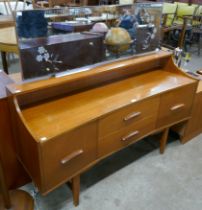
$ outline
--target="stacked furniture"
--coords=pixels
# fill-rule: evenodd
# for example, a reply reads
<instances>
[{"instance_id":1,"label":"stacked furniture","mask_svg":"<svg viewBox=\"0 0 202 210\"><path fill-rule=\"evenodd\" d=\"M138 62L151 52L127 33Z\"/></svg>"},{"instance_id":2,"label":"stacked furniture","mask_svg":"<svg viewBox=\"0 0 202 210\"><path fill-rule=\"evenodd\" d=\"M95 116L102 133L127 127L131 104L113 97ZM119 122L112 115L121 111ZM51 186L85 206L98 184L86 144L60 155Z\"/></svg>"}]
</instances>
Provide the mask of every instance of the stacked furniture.
<instances>
[{"instance_id":1,"label":"stacked furniture","mask_svg":"<svg viewBox=\"0 0 202 210\"><path fill-rule=\"evenodd\" d=\"M73 74L58 78L54 78L22 84L12 84L8 87L15 141L17 146L17 156L38 188L41 193L45 195L62 184L70 181L73 190L74 204L78 206L79 200L80 178L80 174L88 169L104 158L142 139L147 136L158 133L160 134L160 153L164 152L169 130L172 126L183 122L185 127L189 122L196 90L198 85L198 81L187 75L177 68L173 63L171 54L167 52L161 51L146 56L128 58L93 67L89 70Z\"/></svg>"},{"instance_id":2,"label":"stacked furniture","mask_svg":"<svg viewBox=\"0 0 202 210\"><path fill-rule=\"evenodd\" d=\"M194 4L189 5L188 3L174 2L176 3L164 3L163 8L163 34L167 34L167 38L166 36L163 37L167 39L167 44L171 44L173 41L173 47L177 47L178 46L182 48L185 46L186 49L186 41L190 43L192 41L190 41L192 37L192 28L196 28L194 27L200 28L201 26L202 5ZM185 34L187 34L187 40L185 40ZM176 30L178 31L176 37ZM180 32L179 36L178 32Z\"/></svg>"}]
</instances>

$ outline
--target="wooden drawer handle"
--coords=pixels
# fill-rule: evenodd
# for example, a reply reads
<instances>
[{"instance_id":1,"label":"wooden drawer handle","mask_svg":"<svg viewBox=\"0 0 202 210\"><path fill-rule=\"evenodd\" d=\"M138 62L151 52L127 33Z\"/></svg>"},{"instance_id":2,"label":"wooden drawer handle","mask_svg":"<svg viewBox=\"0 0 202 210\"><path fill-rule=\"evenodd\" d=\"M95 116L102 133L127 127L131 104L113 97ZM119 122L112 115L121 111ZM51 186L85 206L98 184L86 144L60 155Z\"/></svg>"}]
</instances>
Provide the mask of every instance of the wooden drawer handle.
<instances>
[{"instance_id":1,"label":"wooden drawer handle","mask_svg":"<svg viewBox=\"0 0 202 210\"><path fill-rule=\"evenodd\" d=\"M125 117L124 116L124 121L127 121L139 116L140 114L141 116L141 112L135 112L133 113L132 113L128 115Z\"/></svg>"},{"instance_id":2,"label":"wooden drawer handle","mask_svg":"<svg viewBox=\"0 0 202 210\"><path fill-rule=\"evenodd\" d=\"M71 160L77 157L83 153L83 150L79 149L81 150L78 150L65 157L65 158L61 160L61 164L65 164L69 162Z\"/></svg>"},{"instance_id":3,"label":"wooden drawer handle","mask_svg":"<svg viewBox=\"0 0 202 210\"><path fill-rule=\"evenodd\" d=\"M130 139L130 138L135 136L139 134L139 131L137 130L133 132L124 137L122 137L122 141L126 141Z\"/></svg>"},{"instance_id":4,"label":"wooden drawer handle","mask_svg":"<svg viewBox=\"0 0 202 210\"><path fill-rule=\"evenodd\" d=\"M186 105L184 104L179 104L177 105L176 105L170 108L171 111L175 111L180 109L184 107Z\"/></svg>"}]
</instances>

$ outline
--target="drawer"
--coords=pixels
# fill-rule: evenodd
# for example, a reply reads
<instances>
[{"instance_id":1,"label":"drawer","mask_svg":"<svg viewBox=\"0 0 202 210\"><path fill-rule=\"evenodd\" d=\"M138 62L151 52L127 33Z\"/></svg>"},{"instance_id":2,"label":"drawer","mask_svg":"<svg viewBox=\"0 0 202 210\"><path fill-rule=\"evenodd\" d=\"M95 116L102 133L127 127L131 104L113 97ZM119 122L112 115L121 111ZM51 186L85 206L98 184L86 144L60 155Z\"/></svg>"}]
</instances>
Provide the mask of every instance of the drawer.
<instances>
[{"instance_id":1,"label":"drawer","mask_svg":"<svg viewBox=\"0 0 202 210\"><path fill-rule=\"evenodd\" d=\"M157 122L157 127L159 127L175 123L176 122L190 116L191 112L192 105L196 90L196 86L197 85L193 84L192 85L188 85L186 86L166 93L161 96L160 103L159 114Z\"/></svg>"},{"instance_id":2,"label":"drawer","mask_svg":"<svg viewBox=\"0 0 202 210\"><path fill-rule=\"evenodd\" d=\"M139 140L144 136L148 134L154 130L155 129L156 119L156 115L152 115L139 121L134 127L133 123L132 125L128 125L127 127L122 129L117 132L111 134L103 138L100 138L98 142L98 153L99 157L101 157L121 149L122 148L126 147L126 146Z\"/></svg>"},{"instance_id":3,"label":"drawer","mask_svg":"<svg viewBox=\"0 0 202 210\"><path fill-rule=\"evenodd\" d=\"M159 103L159 97L153 97L130 105L120 109L99 120L99 124L98 128L99 132L99 138L102 138L106 136L111 133L115 132L123 128L133 124L134 125L138 123L139 121L149 117L150 116L155 115L158 109Z\"/></svg>"},{"instance_id":4,"label":"drawer","mask_svg":"<svg viewBox=\"0 0 202 210\"><path fill-rule=\"evenodd\" d=\"M96 123L91 123L68 133L54 139L47 141L42 144L42 168L44 176L45 190L46 191L57 186L59 184L65 181L76 172L80 170L96 159L96 153L97 155L96 146Z\"/></svg>"}]
</instances>

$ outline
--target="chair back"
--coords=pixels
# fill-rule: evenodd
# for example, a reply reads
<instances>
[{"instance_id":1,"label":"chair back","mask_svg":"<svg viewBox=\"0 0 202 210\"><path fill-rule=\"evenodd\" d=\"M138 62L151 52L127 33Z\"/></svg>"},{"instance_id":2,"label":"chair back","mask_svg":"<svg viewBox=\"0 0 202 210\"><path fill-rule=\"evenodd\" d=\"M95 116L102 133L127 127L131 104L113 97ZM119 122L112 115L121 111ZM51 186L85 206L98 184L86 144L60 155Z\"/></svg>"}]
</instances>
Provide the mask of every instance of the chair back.
<instances>
[{"instance_id":1,"label":"chair back","mask_svg":"<svg viewBox=\"0 0 202 210\"><path fill-rule=\"evenodd\" d=\"M164 3L163 6L162 14L165 15L166 15L166 19L164 25L168 27L172 25L174 20L177 9L177 4L169 3Z\"/></svg>"},{"instance_id":2,"label":"chair back","mask_svg":"<svg viewBox=\"0 0 202 210\"><path fill-rule=\"evenodd\" d=\"M31 4L27 5L27 0L20 1L18 0L0 0L0 13L3 15L11 15L18 10L32 9L32 5Z\"/></svg>"}]
</instances>

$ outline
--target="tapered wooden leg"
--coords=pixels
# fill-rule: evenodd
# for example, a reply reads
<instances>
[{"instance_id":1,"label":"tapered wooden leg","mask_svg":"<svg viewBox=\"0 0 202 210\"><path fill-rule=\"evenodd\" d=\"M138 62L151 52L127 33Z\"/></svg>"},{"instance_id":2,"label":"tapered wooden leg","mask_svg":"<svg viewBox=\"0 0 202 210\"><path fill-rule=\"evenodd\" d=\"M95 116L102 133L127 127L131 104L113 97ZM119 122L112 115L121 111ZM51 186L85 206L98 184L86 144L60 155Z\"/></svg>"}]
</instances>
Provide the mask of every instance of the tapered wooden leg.
<instances>
[{"instance_id":1,"label":"tapered wooden leg","mask_svg":"<svg viewBox=\"0 0 202 210\"><path fill-rule=\"evenodd\" d=\"M168 138L169 128L167 128L163 131L160 141L160 154L163 154L165 150L166 145Z\"/></svg>"},{"instance_id":2,"label":"tapered wooden leg","mask_svg":"<svg viewBox=\"0 0 202 210\"><path fill-rule=\"evenodd\" d=\"M6 55L6 52L1 51L1 55L3 68L4 72L8 74L8 67Z\"/></svg>"},{"instance_id":3,"label":"tapered wooden leg","mask_svg":"<svg viewBox=\"0 0 202 210\"><path fill-rule=\"evenodd\" d=\"M5 181L5 179L2 166L1 164L1 160L0 162L0 194L2 191L2 196L5 208L8 209L12 208L11 207L11 203L8 189L7 188Z\"/></svg>"},{"instance_id":4,"label":"tapered wooden leg","mask_svg":"<svg viewBox=\"0 0 202 210\"><path fill-rule=\"evenodd\" d=\"M80 175L75 176L72 180L72 189L73 197L74 205L77 206L79 205L79 201L80 187Z\"/></svg>"}]
</instances>

